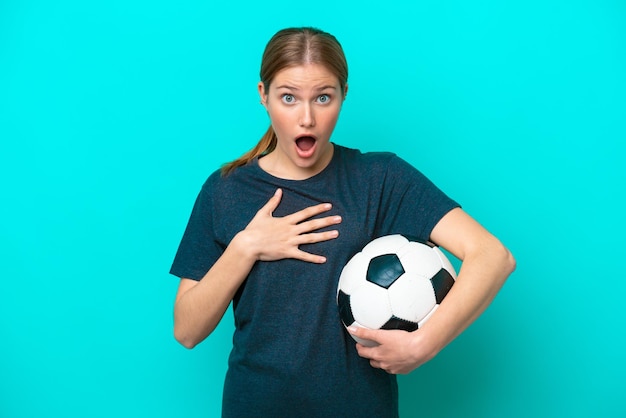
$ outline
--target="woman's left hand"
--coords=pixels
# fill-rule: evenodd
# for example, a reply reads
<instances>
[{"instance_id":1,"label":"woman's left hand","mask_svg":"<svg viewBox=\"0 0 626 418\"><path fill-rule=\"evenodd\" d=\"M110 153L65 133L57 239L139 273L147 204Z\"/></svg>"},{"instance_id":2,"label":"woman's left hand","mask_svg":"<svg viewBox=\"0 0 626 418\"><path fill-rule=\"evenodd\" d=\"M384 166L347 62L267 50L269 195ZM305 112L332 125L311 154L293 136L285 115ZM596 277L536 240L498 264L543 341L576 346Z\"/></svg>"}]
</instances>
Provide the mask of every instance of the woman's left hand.
<instances>
[{"instance_id":1,"label":"woman's left hand","mask_svg":"<svg viewBox=\"0 0 626 418\"><path fill-rule=\"evenodd\" d=\"M411 332L400 330L375 330L358 327L350 327L348 330L351 334L359 338L369 340L379 344L373 347L367 347L357 342L356 347L359 355L364 358L369 359L372 367L381 369L391 374L405 374L409 373L428 361L436 355L437 351L434 347L430 347L419 331Z\"/></svg>"}]
</instances>

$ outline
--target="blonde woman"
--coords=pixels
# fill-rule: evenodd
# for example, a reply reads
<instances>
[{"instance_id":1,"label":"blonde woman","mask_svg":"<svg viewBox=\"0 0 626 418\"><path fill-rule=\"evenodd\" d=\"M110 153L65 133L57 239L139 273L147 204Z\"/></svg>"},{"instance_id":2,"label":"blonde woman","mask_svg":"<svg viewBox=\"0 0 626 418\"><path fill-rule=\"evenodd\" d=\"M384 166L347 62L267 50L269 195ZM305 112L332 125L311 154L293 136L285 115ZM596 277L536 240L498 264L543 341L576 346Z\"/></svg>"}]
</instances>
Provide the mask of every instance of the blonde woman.
<instances>
[{"instance_id":1,"label":"blonde woman","mask_svg":"<svg viewBox=\"0 0 626 418\"><path fill-rule=\"evenodd\" d=\"M170 272L181 279L175 303L175 338L189 349L204 340L215 328L232 301L235 327L223 395L223 417L398 417L398 392L395 374L410 372L429 360L473 322L490 303L516 264L508 250L416 169L392 153L363 153L331 142L331 137L348 91L348 66L341 46L332 35L313 28L292 28L279 31L267 44L262 60L258 92L272 125L252 151L214 172L202 187ZM335 300L338 278L345 263L368 242L377 237L401 232L436 243L463 261L456 284L426 325L415 332L357 329L349 330L357 336L380 343L375 348L357 345L341 324Z\"/></svg>"}]
</instances>

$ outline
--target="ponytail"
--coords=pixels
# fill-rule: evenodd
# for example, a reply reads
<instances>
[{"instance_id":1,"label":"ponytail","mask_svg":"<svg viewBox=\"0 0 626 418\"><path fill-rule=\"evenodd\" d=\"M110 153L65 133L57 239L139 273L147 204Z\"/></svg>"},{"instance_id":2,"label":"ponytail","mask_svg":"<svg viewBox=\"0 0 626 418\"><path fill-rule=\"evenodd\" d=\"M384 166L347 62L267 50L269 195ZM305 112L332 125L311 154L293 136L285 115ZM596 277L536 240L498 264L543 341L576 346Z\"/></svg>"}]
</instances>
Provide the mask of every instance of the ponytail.
<instances>
[{"instance_id":1,"label":"ponytail","mask_svg":"<svg viewBox=\"0 0 626 418\"><path fill-rule=\"evenodd\" d=\"M276 148L277 140L276 135L271 125L255 147L234 161L224 164L221 169L222 176L225 176L231 173L237 168L246 165L255 158L272 152Z\"/></svg>"}]
</instances>

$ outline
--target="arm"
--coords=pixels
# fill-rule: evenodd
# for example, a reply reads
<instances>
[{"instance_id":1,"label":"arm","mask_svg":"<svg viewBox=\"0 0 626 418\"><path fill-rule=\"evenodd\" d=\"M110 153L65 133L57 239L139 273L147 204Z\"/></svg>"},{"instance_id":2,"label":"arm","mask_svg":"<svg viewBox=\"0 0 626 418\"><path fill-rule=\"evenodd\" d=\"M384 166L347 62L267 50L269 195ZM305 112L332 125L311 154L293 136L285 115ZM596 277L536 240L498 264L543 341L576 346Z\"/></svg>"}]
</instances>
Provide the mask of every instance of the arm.
<instances>
[{"instance_id":1,"label":"arm","mask_svg":"<svg viewBox=\"0 0 626 418\"><path fill-rule=\"evenodd\" d=\"M241 240L237 235L232 241L223 254L200 281L182 278L179 285L174 307L174 336L185 347L192 348L204 339L215 329L229 305L235 293L251 269L255 261L254 256L240 244Z\"/></svg>"},{"instance_id":2,"label":"arm","mask_svg":"<svg viewBox=\"0 0 626 418\"><path fill-rule=\"evenodd\" d=\"M378 347L366 347L356 344L360 356L370 359L371 366L384 369L390 373L408 373L431 359L471 324L489 305L507 278L515 268L515 260L509 251L492 235L461 209L457 208L452 210L441 219L431 233L431 240L452 253L463 262L455 284L437 310L424 326L415 332L371 330L361 328L349 330L356 336L378 342Z\"/></svg>"},{"instance_id":3,"label":"arm","mask_svg":"<svg viewBox=\"0 0 626 418\"><path fill-rule=\"evenodd\" d=\"M330 204L322 204L309 207L290 215L280 218L273 217L272 213L279 205L282 195L280 188L264 207L260 209L244 230L235 236L222 255L200 281L181 279L176 297L174 311L174 337L187 348L192 348L207 337L218 324L239 287L246 278L256 261L271 261L286 258L293 258L314 263L322 263L326 261L324 257L299 250L299 245L324 241L336 238L339 231L313 232L319 229L342 222L339 216L329 216L317 219L306 220L331 209Z\"/></svg>"}]
</instances>

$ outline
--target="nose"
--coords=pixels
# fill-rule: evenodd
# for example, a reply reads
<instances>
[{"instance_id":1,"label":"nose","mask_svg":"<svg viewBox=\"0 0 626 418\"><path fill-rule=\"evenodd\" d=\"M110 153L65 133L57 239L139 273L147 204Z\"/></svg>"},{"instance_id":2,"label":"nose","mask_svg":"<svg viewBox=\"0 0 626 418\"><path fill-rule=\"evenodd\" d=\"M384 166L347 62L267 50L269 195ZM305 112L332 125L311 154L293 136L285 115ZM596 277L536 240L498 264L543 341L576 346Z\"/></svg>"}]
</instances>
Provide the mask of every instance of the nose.
<instances>
[{"instance_id":1,"label":"nose","mask_svg":"<svg viewBox=\"0 0 626 418\"><path fill-rule=\"evenodd\" d=\"M315 126L315 119L313 109L310 103L305 103L302 107L299 122L300 127L311 127Z\"/></svg>"}]
</instances>

